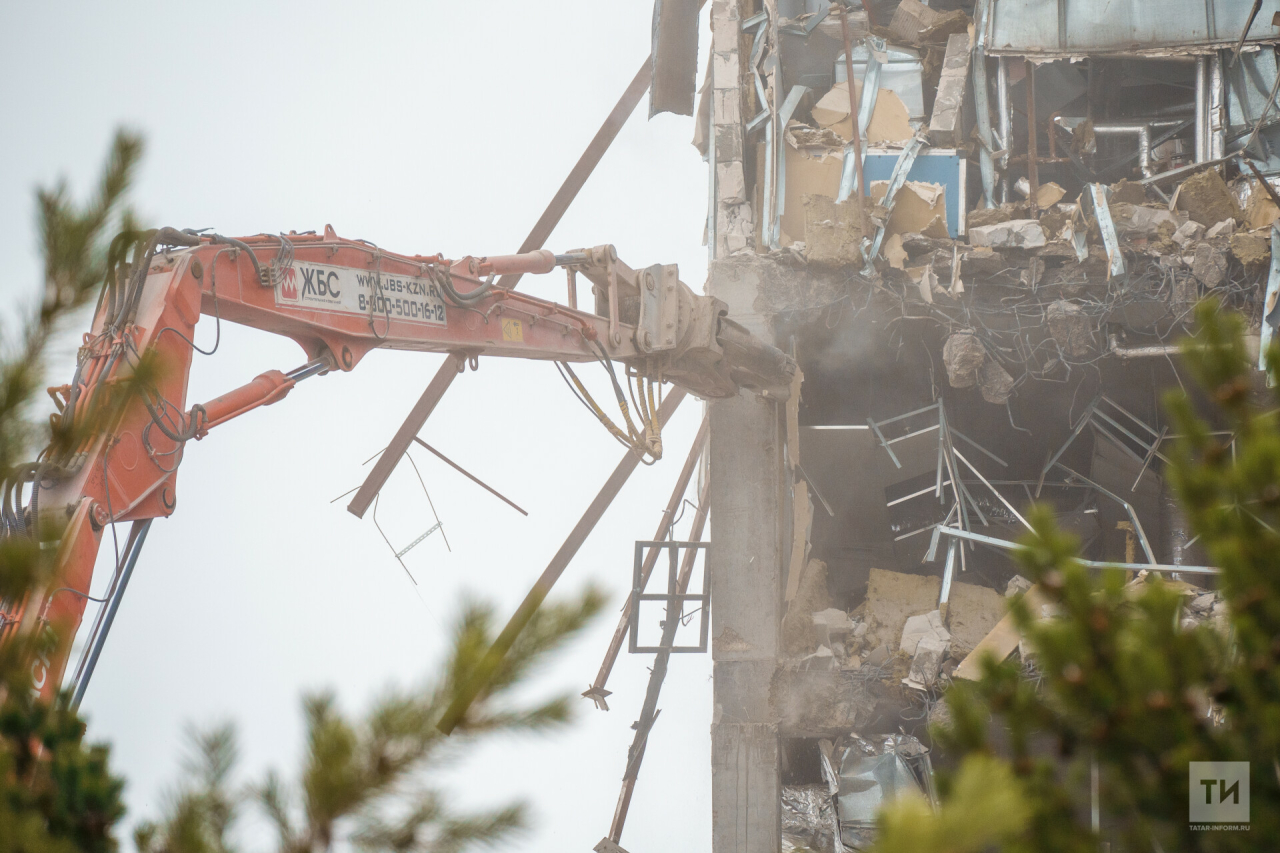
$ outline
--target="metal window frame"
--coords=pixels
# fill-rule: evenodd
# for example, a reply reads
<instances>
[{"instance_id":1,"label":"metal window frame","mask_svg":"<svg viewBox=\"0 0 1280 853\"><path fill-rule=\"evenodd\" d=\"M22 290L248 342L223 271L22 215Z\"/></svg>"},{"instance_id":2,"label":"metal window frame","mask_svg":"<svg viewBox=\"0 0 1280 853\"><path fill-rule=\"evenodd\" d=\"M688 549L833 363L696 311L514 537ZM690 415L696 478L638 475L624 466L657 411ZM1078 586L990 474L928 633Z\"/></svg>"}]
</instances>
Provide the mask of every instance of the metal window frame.
<instances>
[{"instance_id":1,"label":"metal window frame","mask_svg":"<svg viewBox=\"0 0 1280 853\"><path fill-rule=\"evenodd\" d=\"M710 574L705 557L709 555L710 542L701 542L666 540L640 540L635 542L631 614L629 622L629 654L659 653L706 653L709 644ZM678 613L682 614L685 601L697 601L701 603L698 645L640 646L638 639L640 608L642 601L667 601L669 614L673 609L672 605L679 605ZM669 556L668 589L666 593L645 593L642 584L642 569L645 553L648 548L668 549ZM681 554L689 550L702 550L704 554L703 588L701 593L678 593L678 568Z\"/></svg>"}]
</instances>

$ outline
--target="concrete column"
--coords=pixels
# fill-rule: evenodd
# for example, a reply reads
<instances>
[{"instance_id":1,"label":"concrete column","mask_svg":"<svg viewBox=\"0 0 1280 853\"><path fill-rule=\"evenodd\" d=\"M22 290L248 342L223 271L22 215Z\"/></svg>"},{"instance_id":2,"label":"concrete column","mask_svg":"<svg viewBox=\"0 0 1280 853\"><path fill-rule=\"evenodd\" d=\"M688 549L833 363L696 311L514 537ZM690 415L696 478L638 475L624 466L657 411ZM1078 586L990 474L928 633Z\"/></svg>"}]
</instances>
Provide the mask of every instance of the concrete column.
<instances>
[{"instance_id":1,"label":"concrete column","mask_svg":"<svg viewBox=\"0 0 1280 853\"><path fill-rule=\"evenodd\" d=\"M753 245L754 228L743 163L744 126L742 112L741 17L737 0L712 0L712 145L714 145L715 195L713 211L715 240L713 257L723 257Z\"/></svg>"},{"instance_id":2,"label":"concrete column","mask_svg":"<svg viewBox=\"0 0 1280 853\"><path fill-rule=\"evenodd\" d=\"M777 853L780 845L779 732L767 701L778 654L783 560L781 520L788 517L783 510L783 418L778 406L747 393L710 404L711 539L712 635L715 707L712 728L712 853ZM768 341L773 335L764 318L753 315L760 285L752 264L727 260L731 254L753 247L755 226L744 166L743 83L745 75L740 0L712 0L712 140L713 151L712 258L707 291L728 303L731 316Z\"/></svg>"},{"instance_id":3,"label":"concrete column","mask_svg":"<svg viewBox=\"0 0 1280 853\"><path fill-rule=\"evenodd\" d=\"M710 402L710 448L712 545L709 561L712 589L712 649L714 665L714 715L712 729L712 761L713 853L777 853L780 842L779 732L768 699L778 654L783 577L784 468L785 422L781 405L745 392L737 398ZM746 258L713 262L708 291L729 304L730 315L767 340L773 336L764 319L751 313L759 293L758 266Z\"/></svg>"}]
</instances>

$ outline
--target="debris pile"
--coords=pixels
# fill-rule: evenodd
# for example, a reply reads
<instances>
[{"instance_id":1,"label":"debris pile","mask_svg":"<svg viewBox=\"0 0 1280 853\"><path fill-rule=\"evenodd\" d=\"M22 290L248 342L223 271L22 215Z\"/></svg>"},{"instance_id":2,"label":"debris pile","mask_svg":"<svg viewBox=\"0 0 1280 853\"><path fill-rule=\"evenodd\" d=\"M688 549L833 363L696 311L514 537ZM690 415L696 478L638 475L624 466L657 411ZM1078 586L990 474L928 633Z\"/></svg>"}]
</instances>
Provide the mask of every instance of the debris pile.
<instances>
[{"instance_id":1,"label":"debris pile","mask_svg":"<svg viewBox=\"0 0 1280 853\"><path fill-rule=\"evenodd\" d=\"M1274 109L1276 65L1262 46L1280 43L1280 34L1251 30L1236 49L1242 79L1224 73L1221 44L1170 31L1156 40L1121 23L1114 34L1090 31L1097 45L1057 31L1062 22L1010 3L993 2L982 16L972 2L950 2L941 10L912 0L872 9L836 4L777 4L743 15L732 80L715 66L703 100L732 95L735 133L711 130L729 123L708 103L697 135L705 154L714 138L717 179L713 191L708 237L717 258L754 253L808 268L798 275L841 277L856 303L895 302L899 317L931 316L953 331L975 334L989 357L948 371L953 387L978 387L984 400L1002 406L1028 380L1060 381L1075 368L1103 358L1131 358L1135 347L1165 346L1187 327L1192 305L1212 294L1260 330L1270 269L1272 234L1280 215L1279 125L1265 118ZM751 235L739 240L750 216Z\"/></svg>"},{"instance_id":2,"label":"debris pile","mask_svg":"<svg viewBox=\"0 0 1280 853\"><path fill-rule=\"evenodd\" d=\"M818 759L824 781L820 784L782 785L782 850L786 853L842 849L835 842L837 836L845 849L867 850L874 840L874 829L877 812L883 803L902 796L919 797L937 805L930 751L914 736L899 734L870 738L849 734L832 740L824 739L818 742Z\"/></svg>"}]
</instances>

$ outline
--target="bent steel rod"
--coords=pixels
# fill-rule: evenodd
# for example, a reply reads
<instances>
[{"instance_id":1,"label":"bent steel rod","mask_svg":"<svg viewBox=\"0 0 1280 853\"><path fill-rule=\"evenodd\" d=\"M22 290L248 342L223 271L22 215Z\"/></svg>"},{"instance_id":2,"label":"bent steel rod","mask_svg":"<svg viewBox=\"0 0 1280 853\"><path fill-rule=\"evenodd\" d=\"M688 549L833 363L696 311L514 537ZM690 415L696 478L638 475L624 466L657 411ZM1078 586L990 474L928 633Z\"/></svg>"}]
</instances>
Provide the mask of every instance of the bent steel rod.
<instances>
[{"instance_id":1,"label":"bent steel rod","mask_svg":"<svg viewBox=\"0 0 1280 853\"><path fill-rule=\"evenodd\" d=\"M696 466L705 446L709 430L709 421L704 417L654 536L652 541L660 541L666 539ZM606 698L609 694L605 687L629 628L633 591L625 602L620 619L594 682L582 695L593 700L601 710L608 710ZM641 575L641 588L645 585L658 559L659 549L654 548L649 551L642 566Z\"/></svg>"},{"instance_id":2,"label":"bent steel rod","mask_svg":"<svg viewBox=\"0 0 1280 853\"><path fill-rule=\"evenodd\" d=\"M450 734L463 719L475 698L487 685L520 633L529 622L553 586L639 463L641 457L629 449L533 586L496 640L458 691L436 727L445 734ZM686 395L682 389L674 388L663 401L658 412L659 429L665 425Z\"/></svg>"}]
</instances>

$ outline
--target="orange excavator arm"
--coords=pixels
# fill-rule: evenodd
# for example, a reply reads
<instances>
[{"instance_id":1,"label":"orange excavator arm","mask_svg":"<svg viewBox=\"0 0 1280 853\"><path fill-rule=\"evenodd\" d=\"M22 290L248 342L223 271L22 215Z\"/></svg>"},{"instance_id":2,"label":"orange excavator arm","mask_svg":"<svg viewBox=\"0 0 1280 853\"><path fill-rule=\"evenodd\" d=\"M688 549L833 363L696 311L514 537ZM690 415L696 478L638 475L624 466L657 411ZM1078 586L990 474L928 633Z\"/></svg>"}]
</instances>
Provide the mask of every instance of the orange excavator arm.
<instances>
[{"instance_id":1,"label":"orange excavator arm","mask_svg":"<svg viewBox=\"0 0 1280 853\"><path fill-rule=\"evenodd\" d=\"M173 514L177 474L187 443L231 419L284 398L298 382L316 375L354 369L369 351L381 347L451 354L460 371L484 355L625 365L627 376L657 388L667 381L703 397L733 396L743 387L776 397L786 396L795 367L791 359L727 318L724 305L680 283L674 264L632 270L607 245L558 255L542 250L517 255L458 259L391 253L366 242L340 239L328 226L323 234L261 235L239 239L166 229L144 234L131 264L115 264L82 345L73 382L49 391L61 410L53 417L54 440L36 462L23 468L0 491L0 536L29 536L52 546L52 582L22 601L0 601L0 642L32 632L51 632L51 642L32 664L33 689L48 699L58 690L83 615L103 530L110 523L136 522L123 561L135 559L149 520ZM291 371L270 370L213 400L187 408L186 395L196 325L202 314L287 336L302 346L308 361ZM496 275L547 273L558 267L567 270L568 306L495 286ZM654 401L641 393L638 428L610 427L638 453L660 456ZM595 311L577 307L577 276L591 283ZM93 661L82 658L75 680L83 685ZM117 566L113 588L125 567Z\"/></svg>"}]
</instances>

